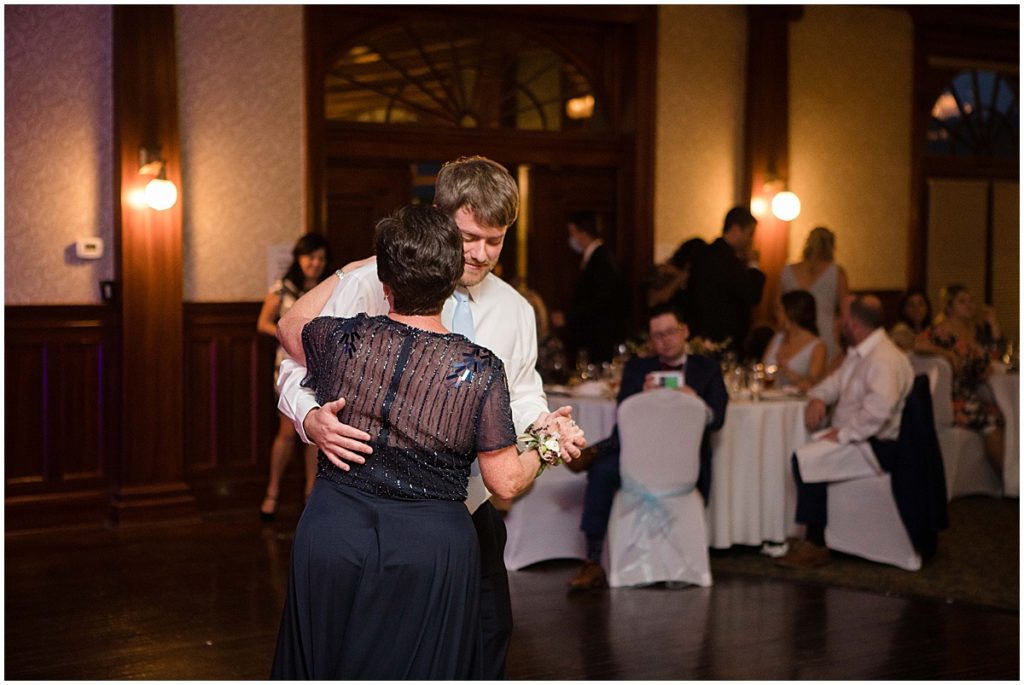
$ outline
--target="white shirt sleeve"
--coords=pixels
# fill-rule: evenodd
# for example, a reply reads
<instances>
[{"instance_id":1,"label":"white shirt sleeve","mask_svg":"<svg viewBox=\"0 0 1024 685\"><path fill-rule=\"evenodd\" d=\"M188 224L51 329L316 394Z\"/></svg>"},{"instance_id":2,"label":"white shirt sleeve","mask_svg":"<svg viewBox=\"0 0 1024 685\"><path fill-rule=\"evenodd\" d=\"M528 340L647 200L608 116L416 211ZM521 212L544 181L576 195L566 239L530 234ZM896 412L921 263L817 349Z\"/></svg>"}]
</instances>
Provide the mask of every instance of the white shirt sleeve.
<instances>
[{"instance_id":1,"label":"white shirt sleeve","mask_svg":"<svg viewBox=\"0 0 1024 685\"><path fill-rule=\"evenodd\" d=\"M372 264L345 274L339 281L319 316L351 317L363 312L372 315L387 313L388 309L381 284L377 278L376 265ZM305 443L310 444L302 425L308 412L319 406L313 391L300 385L306 374L306 368L287 356L281 362L278 377L279 394L278 409L292 421L299 436Z\"/></svg>"},{"instance_id":2,"label":"white shirt sleeve","mask_svg":"<svg viewBox=\"0 0 1024 685\"><path fill-rule=\"evenodd\" d=\"M899 359L895 359L883 354L876 354L871 359L864 378L864 393L861 401L853 414L838 431L837 439L842 444L863 441L878 434L882 428L899 410L909 388L906 377Z\"/></svg>"},{"instance_id":3,"label":"white shirt sleeve","mask_svg":"<svg viewBox=\"0 0 1024 685\"><path fill-rule=\"evenodd\" d=\"M536 370L537 350L536 324L534 310L527 300L512 287L491 274L478 286L471 288L473 299L471 304L475 323L475 342L489 349L503 361L508 385L514 428L522 433L541 413L549 411L541 379ZM447 310L441 315L450 317L452 312Z\"/></svg>"},{"instance_id":4,"label":"white shirt sleeve","mask_svg":"<svg viewBox=\"0 0 1024 685\"><path fill-rule=\"evenodd\" d=\"M854 358L856 355L856 351L850 350L840 367L838 368L808 391L808 397L820 399L827 405L832 405L838 400L842 385L842 381L847 366L855 362Z\"/></svg>"},{"instance_id":5,"label":"white shirt sleeve","mask_svg":"<svg viewBox=\"0 0 1024 685\"><path fill-rule=\"evenodd\" d=\"M515 332L515 357L506 365L513 421L517 433L522 433L535 421L540 414L549 410L541 378L536 369L537 349L536 323L532 308L528 304L525 308L525 316L520 316L520 320Z\"/></svg>"}]
</instances>

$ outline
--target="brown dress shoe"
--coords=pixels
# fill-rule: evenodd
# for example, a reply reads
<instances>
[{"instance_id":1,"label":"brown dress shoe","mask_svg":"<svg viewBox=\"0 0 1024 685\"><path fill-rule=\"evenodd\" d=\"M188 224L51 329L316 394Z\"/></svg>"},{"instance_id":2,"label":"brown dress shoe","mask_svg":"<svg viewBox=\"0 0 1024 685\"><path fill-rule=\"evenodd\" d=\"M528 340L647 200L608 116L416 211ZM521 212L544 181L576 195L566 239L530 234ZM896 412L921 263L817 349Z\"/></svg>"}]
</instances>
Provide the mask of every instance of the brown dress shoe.
<instances>
[{"instance_id":1,"label":"brown dress shoe","mask_svg":"<svg viewBox=\"0 0 1024 685\"><path fill-rule=\"evenodd\" d=\"M599 564L590 560L586 560L583 565L574 577L570 580L569 585L572 590L586 590L606 588L608 586L606 574L602 566Z\"/></svg>"},{"instance_id":2,"label":"brown dress shoe","mask_svg":"<svg viewBox=\"0 0 1024 685\"><path fill-rule=\"evenodd\" d=\"M828 548L815 545L809 542L803 541L785 555L774 562L777 566L794 569L800 569L821 567L830 563L830 552Z\"/></svg>"}]
</instances>

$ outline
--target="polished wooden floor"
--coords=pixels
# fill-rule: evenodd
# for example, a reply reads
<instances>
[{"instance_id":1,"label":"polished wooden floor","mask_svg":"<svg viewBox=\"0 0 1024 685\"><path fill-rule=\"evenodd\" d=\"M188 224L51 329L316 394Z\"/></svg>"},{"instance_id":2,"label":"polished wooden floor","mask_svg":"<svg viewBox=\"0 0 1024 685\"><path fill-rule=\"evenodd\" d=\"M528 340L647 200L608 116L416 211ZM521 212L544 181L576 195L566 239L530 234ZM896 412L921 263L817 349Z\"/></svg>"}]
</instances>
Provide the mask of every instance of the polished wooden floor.
<instances>
[{"instance_id":1,"label":"polished wooden floor","mask_svg":"<svg viewBox=\"0 0 1024 685\"><path fill-rule=\"evenodd\" d=\"M510 575L516 626L508 673L513 679L744 679L1019 679L1019 613L746 576L718 574L713 587L675 590L658 587L568 595L565 584L576 564L551 561ZM261 527L254 512L214 515L201 523L114 531L83 531L7 536L5 547L5 678L14 679L264 679L269 671L286 581L294 517Z\"/></svg>"}]
</instances>

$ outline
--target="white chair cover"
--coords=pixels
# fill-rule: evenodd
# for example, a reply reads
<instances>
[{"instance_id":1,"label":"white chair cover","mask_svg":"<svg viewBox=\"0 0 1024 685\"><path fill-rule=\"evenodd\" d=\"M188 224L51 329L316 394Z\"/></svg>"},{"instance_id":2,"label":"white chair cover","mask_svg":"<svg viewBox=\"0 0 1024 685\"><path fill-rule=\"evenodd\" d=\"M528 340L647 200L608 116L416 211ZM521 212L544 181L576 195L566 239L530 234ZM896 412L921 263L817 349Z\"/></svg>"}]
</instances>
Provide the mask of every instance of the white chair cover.
<instances>
[{"instance_id":1,"label":"white chair cover","mask_svg":"<svg viewBox=\"0 0 1024 685\"><path fill-rule=\"evenodd\" d=\"M513 504L506 517L507 540L504 555L505 567L514 571L544 560L568 558L582 560L586 558L586 540L580 528L586 484L586 474L575 474L564 466L546 470L534 483L531 489Z\"/></svg>"},{"instance_id":2,"label":"white chair cover","mask_svg":"<svg viewBox=\"0 0 1024 685\"><path fill-rule=\"evenodd\" d=\"M920 355L911 352L909 358L916 374L924 374L929 377L937 434L945 472L948 499L976 494L1002 496L1002 486L1000 478L985 458L983 440L977 432L953 426L952 391L952 369L947 360L937 355Z\"/></svg>"},{"instance_id":3,"label":"white chair cover","mask_svg":"<svg viewBox=\"0 0 1024 685\"><path fill-rule=\"evenodd\" d=\"M505 518L507 538L504 554L505 566L510 570L518 570L535 563L553 559L586 559L586 537L580 528L587 481L586 473L577 474L564 467L546 470L527 492L515 501ZM593 444L609 436L615 426L616 408L614 400L590 398L572 398L553 396L548 401L552 410L562 405L572 406L574 419L585 432L588 443Z\"/></svg>"},{"instance_id":4,"label":"white chair cover","mask_svg":"<svg viewBox=\"0 0 1024 685\"><path fill-rule=\"evenodd\" d=\"M662 389L635 395L622 402L617 413L621 444L620 463L622 486L613 503L608 531L609 583L613 588L661 581L685 582L707 587L711 580L703 499L695 487L699 472L699 451L706 418L704 401L670 389Z\"/></svg>"},{"instance_id":5,"label":"white chair cover","mask_svg":"<svg viewBox=\"0 0 1024 685\"><path fill-rule=\"evenodd\" d=\"M892 491L890 475L886 473L880 476L874 476L830 483L828 487L828 524L825 531L826 544L831 549L859 556L873 561L893 565L913 572L921 568L921 557L915 550L900 516Z\"/></svg>"}]
</instances>

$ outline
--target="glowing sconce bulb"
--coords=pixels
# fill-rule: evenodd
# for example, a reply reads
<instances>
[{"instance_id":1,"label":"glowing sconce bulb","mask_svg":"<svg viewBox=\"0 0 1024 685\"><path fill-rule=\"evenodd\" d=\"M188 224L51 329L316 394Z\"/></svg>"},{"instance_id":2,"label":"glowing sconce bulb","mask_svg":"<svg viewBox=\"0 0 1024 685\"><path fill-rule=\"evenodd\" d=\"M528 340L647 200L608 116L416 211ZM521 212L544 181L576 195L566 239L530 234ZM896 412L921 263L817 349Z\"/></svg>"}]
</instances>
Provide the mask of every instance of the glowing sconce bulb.
<instances>
[{"instance_id":1,"label":"glowing sconce bulb","mask_svg":"<svg viewBox=\"0 0 1024 685\"><path fill-rule=\"evenodd\" d=\"M158 211L166 210L173 206L176 202L178 193L175 184L165 178L158 177L150 181L147 185L144 192L146 204L151 208Z\"/></svg>"},{"instance_id":2,"label":"glowing sconce bulb","mask_svg":"<svg viewBox=\"0 0 1024 685\"><path fill-rule=\"evenodd\" d=\"M140 166L139 173L144 176L155 176L147 184L142 192L142 199L145 205L154 210L161 211L168 209L176 203L178 196L178 191L175 184L167 178L166 163L160 154L160 146L141 146L140 151Z\"/></svg>"},{"instance_id":3,"label":"glowing sconce bulb","mask_svg":"<svg viewBox=\"0 0 1024 685\"><path fill-rule=\"evenodd\" d=\"M794 193L787 191L777 193L772 199L771 204L772 212L776 218L782 221L791 221L799 216L801 209L801 204L798 196Z\"/></svg>"}]
</instances>

